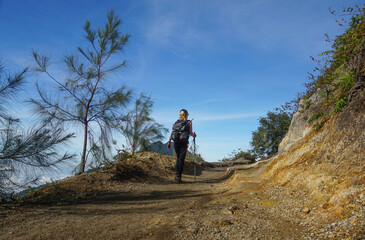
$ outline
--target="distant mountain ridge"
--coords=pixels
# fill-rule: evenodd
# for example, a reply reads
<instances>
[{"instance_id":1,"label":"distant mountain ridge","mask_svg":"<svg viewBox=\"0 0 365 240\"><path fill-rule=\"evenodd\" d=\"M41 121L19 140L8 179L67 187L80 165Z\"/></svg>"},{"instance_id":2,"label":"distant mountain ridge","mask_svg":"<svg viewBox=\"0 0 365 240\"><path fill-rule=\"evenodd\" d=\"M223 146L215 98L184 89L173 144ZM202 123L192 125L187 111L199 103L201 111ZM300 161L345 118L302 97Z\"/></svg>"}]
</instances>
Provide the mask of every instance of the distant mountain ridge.
<instances>
[{"instance_id":1,"label":"distant mountain ridge","mask_svg":"<svg viewBox=\"0 0 365 240\"><path fill-rule=\"evenodd\" d=\"M171 142L171 147L169 151L167 148L167 143L166 143L157 142L152 144L148 147L148 151L149 151L153 152L167 155L172 156L173 156L174 142Z\"/></svg>"}]
</instances>

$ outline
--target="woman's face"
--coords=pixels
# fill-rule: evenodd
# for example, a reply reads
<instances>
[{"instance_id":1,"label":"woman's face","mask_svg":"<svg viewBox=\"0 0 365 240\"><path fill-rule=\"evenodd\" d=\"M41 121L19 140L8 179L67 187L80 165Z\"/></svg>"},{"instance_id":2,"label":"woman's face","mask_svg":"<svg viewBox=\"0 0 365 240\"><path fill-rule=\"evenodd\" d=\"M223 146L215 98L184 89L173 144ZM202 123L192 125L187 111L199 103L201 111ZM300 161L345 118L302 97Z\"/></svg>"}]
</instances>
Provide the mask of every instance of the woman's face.
<instances>
[{"instance_id":1,"label":"woman's face","mask_svg":"<svg viewBox=\"0 0 365 240\"><path fill-rule=\"evenodd\" d=\"M181 111L180 114L180 119L185 120L187 119L188 114L186 114L186 116L184 111Z\"/></svg>"}]
</instances>

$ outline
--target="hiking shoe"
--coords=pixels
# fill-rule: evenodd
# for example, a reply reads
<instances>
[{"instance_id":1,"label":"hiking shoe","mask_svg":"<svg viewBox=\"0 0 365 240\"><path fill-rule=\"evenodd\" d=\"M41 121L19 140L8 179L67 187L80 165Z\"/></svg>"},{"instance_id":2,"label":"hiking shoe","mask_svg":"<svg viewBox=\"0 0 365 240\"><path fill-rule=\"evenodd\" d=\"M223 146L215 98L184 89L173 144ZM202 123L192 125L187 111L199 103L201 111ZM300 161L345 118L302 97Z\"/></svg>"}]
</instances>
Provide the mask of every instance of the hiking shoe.
<instances>
[{"instance_id":1,"label":"hiking shoe","mask_svg":"<svg viewBox=\"0 0 365 240\"><path fill-rule=\"evenodd\" d=\"M175 176L175 181L178 183L182 183L181 176Z\"/></svg>"}]
</instances>

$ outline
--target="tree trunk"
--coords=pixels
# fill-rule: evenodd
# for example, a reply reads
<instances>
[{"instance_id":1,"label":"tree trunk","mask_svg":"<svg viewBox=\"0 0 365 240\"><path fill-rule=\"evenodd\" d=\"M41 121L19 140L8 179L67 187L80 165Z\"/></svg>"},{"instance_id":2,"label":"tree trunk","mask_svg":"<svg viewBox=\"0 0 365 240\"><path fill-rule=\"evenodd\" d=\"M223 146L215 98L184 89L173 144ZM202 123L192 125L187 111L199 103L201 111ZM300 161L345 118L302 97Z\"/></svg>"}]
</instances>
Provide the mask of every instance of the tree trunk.
<instances>
[{"instance_id":1,"label":"tree trunk","mask_svg":"<svg viewBox=\"0 0 365 240\"><path fill-rule=\"evenodd\" d=\"M86 159L87 142L88 127L88 123L86 122L85 121L84 132L84 141L82 154L80 170L80 173L83 173L85 171Z\"/></svg>"}]
</instances>

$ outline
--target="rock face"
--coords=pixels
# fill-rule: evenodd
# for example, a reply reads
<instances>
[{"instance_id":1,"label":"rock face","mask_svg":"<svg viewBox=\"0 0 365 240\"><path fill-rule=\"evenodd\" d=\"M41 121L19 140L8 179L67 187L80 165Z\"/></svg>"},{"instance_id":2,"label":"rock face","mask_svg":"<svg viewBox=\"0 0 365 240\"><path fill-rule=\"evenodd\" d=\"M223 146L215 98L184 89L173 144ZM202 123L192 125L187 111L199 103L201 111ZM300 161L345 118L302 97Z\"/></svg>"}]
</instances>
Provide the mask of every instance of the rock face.
<instances>
[{"instance_id":1,"label":"rock face","mask_svg":"<svg viewBox=\"0 0 365 240\"><path fill-rule=\"evenodd\" d=\"M298 111L294 116L288 132L279 147L279 154L273 158L262 176L295 189L307 189L310 197L316 200L320 206L327 206L319 210L329 212L336 217L344 217L360 207L353 202L360 197L360 194L365 192L365 102L363 98L356 102L356 108L353 107L354 103L348 104L341 112L327 116L327 120L319 130L315 130L313 126L316 122L309 123L309 119L313 114L318 112L323 103L327 88L323 88L318 90L307 102L301 100L301 105ZM364 88L362 88L356 93L360 96L364 96Z\"/></svg>"},{"instance_id":2,"label":"rock face","mask_svg":"<svg viewBox=\"0 0 365 240\"><path fill-rule=\"evenodd\" d=\"M304 138L313 129L312 125L307 122L311 116L319 111L325 99L324 94L326 94L327 87L322 87L315 92L308 100L301 100L299 104L299 109L294 115L290 126L288 132L280 144L278 152L280 154L288 150L295 145L295 143Z\"/></svg>"}]
</instances>

